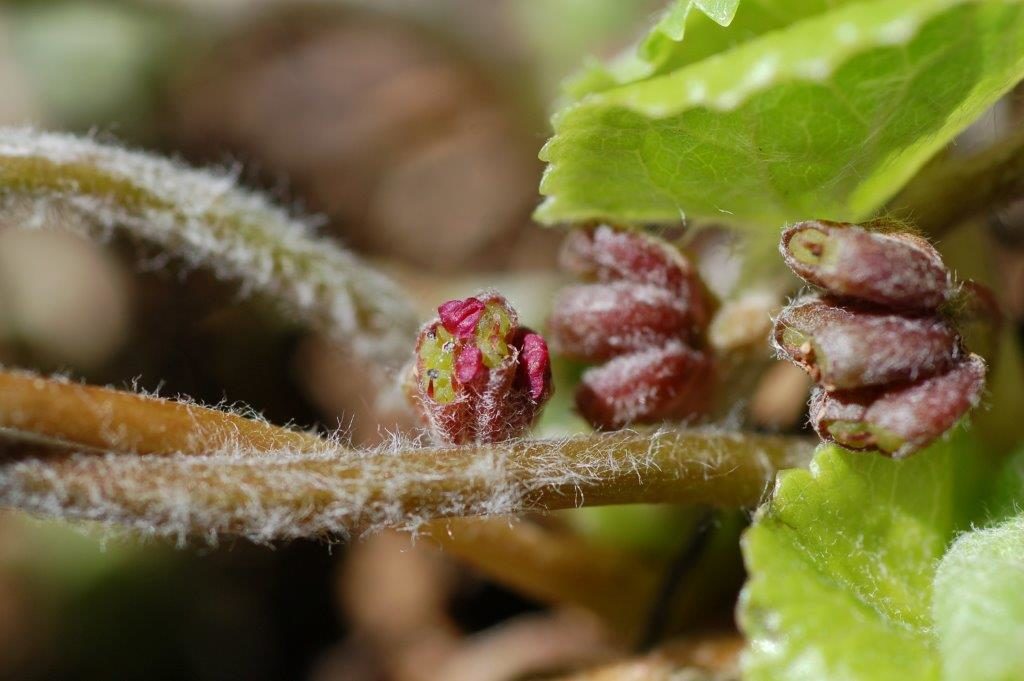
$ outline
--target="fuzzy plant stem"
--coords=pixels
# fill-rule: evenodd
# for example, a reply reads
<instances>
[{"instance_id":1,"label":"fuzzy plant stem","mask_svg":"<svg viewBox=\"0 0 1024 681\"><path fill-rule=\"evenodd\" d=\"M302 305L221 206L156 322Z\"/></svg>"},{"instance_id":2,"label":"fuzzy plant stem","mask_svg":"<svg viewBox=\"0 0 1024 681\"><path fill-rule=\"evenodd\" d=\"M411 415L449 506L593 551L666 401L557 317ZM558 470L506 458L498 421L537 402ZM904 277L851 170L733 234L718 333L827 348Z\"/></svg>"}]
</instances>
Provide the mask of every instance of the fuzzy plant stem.
<instances>
[{"instance_id":1,"label":"fuzzy plant stem","mask_svg":"<svg viewBox=\"0 0 1024 681\"><path fill-rule=\"evenodd\" d=\"M367 358L394 369L406 361L417 327L417 318L400 289L388 279L330 241L314 238L309 225L288 215L257 194L239 188L230 174L192 169L172 161L69 135L41 133L27 129L0 128L0 209L23 211L26 204L32 209L28 218L18 220L13 227L46 227L49 211L70 210L84 218L102 236L116 229L125 230L131 238L154 245L194 267L208 267L223 279L239 282L244 292L259 292L278 302L284 311L325 332Z\"/></svg>"},{"instance_id":2,"label":"fuzzy plant stem","mask_svg":"<svg viewBox=\"0 0 1024 681\"><path fill-rule=\"evenodd\" d=\"M965 158L947 158L927 166L890 204L890 215L911 221L926 234L937 236L973 217L1024 196L1024 127L1020 127L1015 132L986 150Z\"/></svg>"},{"instance_id":3,"label":"fuzzy plant stem","mask_svg":"<svg viewBox=\"0 0 1024 681\"><path fill-rule=\"evenodd\" d=\"M111 391L85 391L74 385L42 377L26 383L12 376L7 413L18 412L17 433L63 443L64 455L10 461L0 466L0 504L49 516L114 523L161 536L214 538L222 534L244 536L258 541L327 535L345 537L384 527L416 529L428 520L451 517L505 515L586 505L668 502L706 504L722 508L754 507L765 495L778 470L806 465L813 447L803 438L731 433L713 429L666 430L649 434L620 433L555 440L517 440L499 444L422 448L399 443L385 450L356 452L324 439L322 446L295 434L297 445L270 451L250 443L267 441L259 425L240 427L238 417L192 407L193 419L210 440L208 451L188 447L203 442L199 434L180 433L165 441L166 432L186 425L180 403L154 398L135 398ZM43 413L71 413L77 406L107 415L89 432L88 419L73 427ZM131 434L128 425L141 405L146 405L147 428ZM72 453L99 445L118 445L114 454ZM139 456L125 451L148 452L162 456Z\"/></svg>"},{"instance_id":4,"label":"fuzzy plant stem","mask_svg":"<svg viewBox=\"0 0 1024 681\"><path fill-rule=\"evenodd\" d=\"M349 452L242 457L236 455L144 457L128 455L75 455L68 458L20 461L0 466L0 503L39 514L116 523L143 531L180 537L228 534L266 540L329 535L348 536L383 527L415 528L433 518L507 514L605 504L669 502L712 505L726 508L755 506L765 495L776 470L806 464L807 444L780 437L745 436L706 430L664 431L652 436L630 434L575 438L566 440L512 442L499 445L417 449L367 454Z\"/></svg>"},{"instance_id":5,"label":"fuzzy plant stem","mask_svg":"<svg viewBox=\"0 0 1024 681\"><path fill-rule=\"evenodd\" d=\"M172 401L130 392L80 384L57 378L45 378L26 371L0 370L0 428L46 442L71 445L75 448L135 454L159 455L212 453L245 451L252 454L285 450L296 452L314 452L334 448L333 444L313 434L279 427L259 419L178 401Z\"/></svg>"}]
</instances>

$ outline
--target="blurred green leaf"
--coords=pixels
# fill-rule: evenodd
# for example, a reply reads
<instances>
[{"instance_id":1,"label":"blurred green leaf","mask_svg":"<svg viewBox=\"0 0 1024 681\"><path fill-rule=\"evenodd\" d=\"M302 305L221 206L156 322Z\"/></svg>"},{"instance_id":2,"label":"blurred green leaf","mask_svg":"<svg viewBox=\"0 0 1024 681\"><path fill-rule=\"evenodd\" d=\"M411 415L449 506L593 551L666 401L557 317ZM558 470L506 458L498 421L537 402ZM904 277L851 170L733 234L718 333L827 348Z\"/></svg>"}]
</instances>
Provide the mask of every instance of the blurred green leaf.
<instances>
[{"instance_id":1,"label":"blurred green leaf","mask_svg":"<svg viewBox=\"0 0 1024 681\"><path fill-rule=\"evenodd\" d=\"M952 546L940 563L935 580L933 608L938 649L943 661L944 678L984 681L1007 681L1024 678L1024 591L1024 516L1019 515L993 528L974 531L961 536Z\"/></svg>"},{"instance_id":2,"label":"blurred green leaf","mask_svg":"<svg viewBox=\"0 0 1024 681\"><path fill-rule=\"evenodd\" d=\"M872 214L929 158L1024 75L1024 5L1006 0L874 0L839 4L825 12L797 12L775 18L786 26L755 31L697 49L706 33L695 31L680 42L671 40L663 29L691 25L664 18L640 52L644 61L666 49L675 56L654 69L673 69L664 75L595 92L565 107L554 118L555 134L541 154L549 164L540 189L547 198L535 216L546 223L603 218L622 221L674 221L684 214L742 224L775 226L790 219L820 216L856 220ZM747 3L742 4L734 22L722 35L737 31Z\"/></svg>"},{"instance_id":3,"label":"blurred green leaf","mask_svg":"<svg viewBox=\"0 0 1024 681\"><path fill-rule=\"evenodd\" d=\"M847 4L853 0L742 0L703 0L674 0L645 38L639 43L608 64L593 62L565 84L566 93L576 99L623 84L635 82L667 73L741 44L772 30L782 28L800 19L815 16L841 4Z\"/></svg>"}]
</instances>

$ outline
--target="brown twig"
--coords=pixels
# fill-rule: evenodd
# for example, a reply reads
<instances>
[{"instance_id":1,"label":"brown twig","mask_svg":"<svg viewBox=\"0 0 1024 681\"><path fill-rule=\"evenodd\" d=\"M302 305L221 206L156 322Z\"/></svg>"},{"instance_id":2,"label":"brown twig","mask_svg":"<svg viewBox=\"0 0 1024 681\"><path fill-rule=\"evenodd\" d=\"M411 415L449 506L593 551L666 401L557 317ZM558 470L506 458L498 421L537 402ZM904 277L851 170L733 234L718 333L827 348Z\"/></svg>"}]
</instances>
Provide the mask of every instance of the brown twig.
<instances>
[{"instance_id":1,"label":"brown twig","mask_svg":"<svg viewBox=\"0 0 1024 681\"><path fill-rule=\"evenodd\" d=\"M46 378L25 371L0 371L0 427L81 448L141 454L206 454L243 449L252 453L283 450L298 451L319 451L331 445L315 435L283 428L256 419L186 403L107 388L79 384L60 379Z\"/></svg>"}]
</instances>

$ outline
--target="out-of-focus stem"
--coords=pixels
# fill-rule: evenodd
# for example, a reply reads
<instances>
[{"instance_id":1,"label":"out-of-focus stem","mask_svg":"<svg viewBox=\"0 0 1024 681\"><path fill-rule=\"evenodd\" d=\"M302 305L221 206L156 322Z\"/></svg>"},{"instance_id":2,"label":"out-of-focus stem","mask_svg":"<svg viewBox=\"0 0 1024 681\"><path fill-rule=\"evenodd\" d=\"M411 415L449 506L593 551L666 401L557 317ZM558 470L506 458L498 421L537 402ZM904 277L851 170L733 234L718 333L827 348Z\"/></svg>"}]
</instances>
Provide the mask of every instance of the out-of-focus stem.
<instances>
[{"instance_id":1,"label":"out-of-focus stem","mask_svg":"<svg viewBox=\"0 0 1024 681\"><path fill-rule=\"evenodd\" d=\"M671 681L675 679L683 679L695 681L730 681L739 679L739 657L745 641L739 635L730 632L706 634L699 637L682 639L670 643L647 655L564 677L559 677L558 681Z\"/></svg>"},{"instance_id":2,"label":"out-of-focus stem","mask_svg":"<svg viewBox=\"0 0 1024 681\"><path fill-rule=\"evenodd\" d=\"M262 196L240 189L229 175L190 169L171 161L68 135L45 134L23 129L0 128L0 200L26 203L39 214L18 220L15 226L32 227L45 223L46 210L67 209L81 214L101 230L124 229L132 238L153 244L193 266L209 267L221 278L238 281L244 290L261 292L279 303L284 311L327 332L364 356L387 366L398 367L406 360L418 324L415 315L402 292L388 279L330 241L313 238L308 226L269 204Z\"/></svg>"},{"instance_id":3,"label":"out-of-focus stem","mask_svg":"<svg viewBox=\"0 0 1024 681\"><path fill-rule=\"evenodd\" d=\"M889 215L909 220L927 234L937 236L968 219L1011 200L1024 196L1024 126L984 151L965 158L949 158L932 164L920 172L889 204Z\"/></svg>"},{"instance_id":4,"label":"out-of-focus stem","mask_svg":"<svg viewBox=\"0 0 1024 681\"><path fill-rule=\"evenodd\" d=\"M644 626L654 597L663 578L664 562L644 559L633 553L596 545L575 534L512 518L454 518L433 522L426 527L426 534L449 553L465 561L499 582L543 602L577 605L596 613L630 639L635 639Z\"/></svg>"}]
</instances>

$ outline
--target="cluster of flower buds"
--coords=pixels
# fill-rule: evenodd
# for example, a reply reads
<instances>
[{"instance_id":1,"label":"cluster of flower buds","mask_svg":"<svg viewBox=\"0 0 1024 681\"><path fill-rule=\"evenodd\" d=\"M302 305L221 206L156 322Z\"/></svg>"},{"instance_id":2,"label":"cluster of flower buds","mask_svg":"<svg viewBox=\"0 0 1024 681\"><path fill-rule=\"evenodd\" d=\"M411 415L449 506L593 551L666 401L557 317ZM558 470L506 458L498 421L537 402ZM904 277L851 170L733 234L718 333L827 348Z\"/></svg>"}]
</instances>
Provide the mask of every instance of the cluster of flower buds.
<instances>
[{"instance_id":1,"label":"cluster of flower buds","mask_svg":"<svg viewBox=\"0 0 1024 681\"><path fill-rule=\"evenodd\" d=\"M548 349L543 337L519 325L516 312L499 293L488 291L466 299L449 301L438 307L438 316L422 328L416 345L415 358L406 386L436 441L455 444L499 442L522 434L532 426L553 391Z\"/></svg>"},{"instance_id":2,"label":"cluster of flower buds","mask_svg":"<svg viewBox=\"0 0 1024 681\"><path fill-rule=\"evenodd\" d=\"M808 220L784 230L779 248L789 268L804 280L822 289L821 293L799 298L783 310L774 323L774 343L779 355L803 368L818 384L811 398L810 419L819 436L852 449L875 449L898 458L917 452L943 434L979 401L985 384L986 362L965 349L962 337L947 311L957 296L972 298L971 305L988 300L979 284L956 288L938 252L926 240L904 231L870 231L859 225Z\"/></svg>"},{"instance_id":3,"label":"cluster of flower buds","mask_svg":"<svg viewBox=\"0 0 1024 681\"><path fill-rule=\"evenodd\" d=\"M589 282L564 288L557 297L547 326L555 350L571 359L604 364L586 370L576 393L577 410L597 429L617 429L631 423L647 423L670 419L685 419L707 408L713 371L713 358L704 348L710 308L703 286L692 264L673 245L652 236L602 225L595 228L574 231L568 236L562 254L563 267Z\"/></svg>"}]
</instances>

